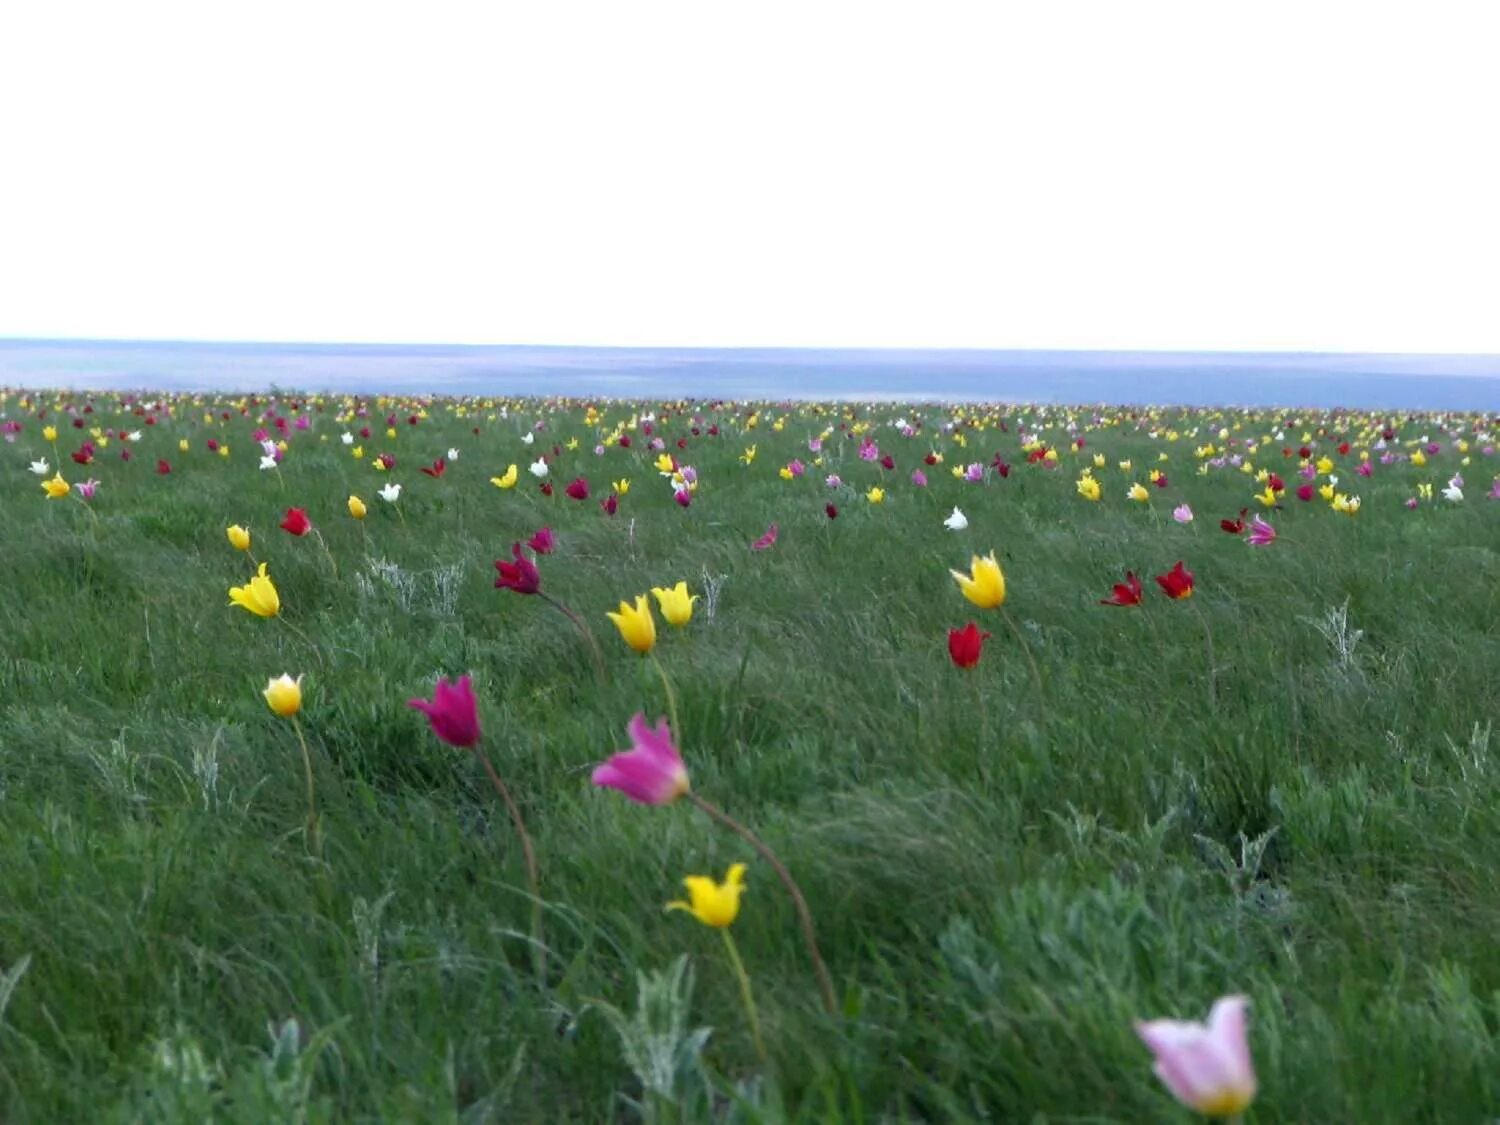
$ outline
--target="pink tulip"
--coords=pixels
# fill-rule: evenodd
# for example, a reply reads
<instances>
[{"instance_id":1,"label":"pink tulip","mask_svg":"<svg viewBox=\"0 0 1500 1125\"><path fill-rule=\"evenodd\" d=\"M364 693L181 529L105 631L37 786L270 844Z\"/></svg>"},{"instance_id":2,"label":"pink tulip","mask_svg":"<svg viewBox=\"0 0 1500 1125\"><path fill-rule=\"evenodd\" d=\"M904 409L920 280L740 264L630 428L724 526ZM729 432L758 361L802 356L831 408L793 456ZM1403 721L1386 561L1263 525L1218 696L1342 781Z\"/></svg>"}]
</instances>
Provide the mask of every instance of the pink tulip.
<instances>
[{"instance_id":1,"label":"pink tulip","mask_svg":"<svg viewBox=\"0 0 1500 1125\"><path fill-rule=\"evenodd\" d=\"M418 698L408 700L408 706L421 711L427 716L433 732L442 741L453 746L467 748L476 745L482 736L477 713L477 701L472 689L470 676L465 675L452 685L442 676L437 680L431 701Z\"/></svg>"},{"instance_id":2,"label":"pink tulip","mask_svg":"<svg viewBox=\"0 0 1500 1125\"><path fill-rule=\"evenodd\" d=\"M78 493L85 500L92 500L100 482L91 478L79 483L75 486Z\"/></svg>"},{"instance_id":3,"label":"pink tulip","mask_svg":"<svg viewBox=\"0 0 1500 1125\"><path fill-rule=\"evenodd\" d=\"M1246 1022L1247 997L1229 996L1215 1001L1207 1024L1163 1019L1137 1023L1136 1032L1156 1057L1154 1072L1180 1102L1197 1112L1216 1117L1230 1117L1242 1113L1255 1098L1256 1082L1247 1039Z\"/></svg>"},{"instance_id":4,"label":"pink tulip","mask_svg":"<svg viewBox=\"0 0 1500 1125\"><path fill-rule=\"evenodd\" d=\"M629 750L616 753L594 770L591 779L594 785L617 789L630 799L644 804L659 805L670 803L690 790L689 777L677 747L673 743L670 729L665 718L658 719L655 727L648 726L643 714L637 713L630 720L628 730L632 744Z\"/></svg>"},{"instance_id":5,"label":"pink tulip","mask_svg":"<svg viewBox=\"0 0 1500 1125\"><path fill-rule=\"evenodd\" d=\"M922 470L918 469L911 474L911 483L917 487L925 487L928 483L925 474Z\"/></svg>"},{"instance_id":6,"label":"pink tulip","mask_svg":"<svg viewBox=\"0 0 1500 1125\"><path fill-rule=\"evenodd\" d=\"M1189 523L1193 521L1194 517L1193 513L1189 505L1185 503L1175 508L1172 513L1174 520L1180 523Z\"/></svg>"},{"instance_id":7,"label":"pink tulip","mask_svg":"<svg viewBox=\"0 0 1500 1125\"><path fill-rule=\"evenodd\" d=\"M1277 533L1272 526L1258 515L1253 517L1251 528L1245 540L1248 545L1254 547L1266 546L1274 542L1277 537Z\"/></svg>"}]
</instances>

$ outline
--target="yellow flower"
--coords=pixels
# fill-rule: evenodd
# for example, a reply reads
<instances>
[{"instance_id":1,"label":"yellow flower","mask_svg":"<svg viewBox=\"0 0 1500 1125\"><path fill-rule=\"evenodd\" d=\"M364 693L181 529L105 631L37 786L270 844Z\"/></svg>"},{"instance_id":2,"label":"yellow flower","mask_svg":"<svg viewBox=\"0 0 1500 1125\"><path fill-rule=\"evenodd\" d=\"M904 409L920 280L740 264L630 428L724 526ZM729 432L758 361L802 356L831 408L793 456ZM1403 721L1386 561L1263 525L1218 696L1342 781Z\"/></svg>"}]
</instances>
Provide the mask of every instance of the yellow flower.
<instances>
[{"instance_id":1,"label":"yellow flower","mask_svg":"<svg viewBox=\"0 0 1500 1125\"><path fill-rule=\"evenodd\" d=\"M1276 505L1278 498L1274 489L1268 483L1264 490L1256 495L1255 499L1264 506L1271 507Z\"/></svg>"},{"instance_id":2,"label":"yellow flower","mask_svg":"<svg viewBox=\"0 0 1500 1125\"><path fill-rule=\"evenodd\" d=\"M393 427L387 427L386 434L387 438L393 440L397 438L397 430Z\"/></svg>"},{"instance_id":3,"label":"yellow flower","mask_svg":"<svg viewBox=\"0 0 1500 1125\"><path fill-rule=\"evenodd\" d=\"M794 475L790 467L783 466L779 471L779 476L784 480L792 480Z\"/></svg>"},{"instance_id":4,"label":"yellow flower","mask_svg":"<svg viewBox=\"0 0 1500 1125\"><path fill-rule=\"evenodd\" d=\"M1101 496L1101 487L1096 479L1087 475L1077 479L1076 488L1079 495L1092 502L1097 502Z\"/></svg>"},{"instance_id":5,"label":"yellow flower","mask_svg":"<svg viewBox=\"0 0 1500 1125\"><path fill-rule=\"evenodd\" d=\"M1360 498L1356 496L1347 496L1339 492L1332 500L1332 507L1336 510L1352 516L1356 514L1360 507Z\"/></svg>"},{"instance_id":6,"label":"yellow flower","mask_svg":"<svg viewBox=\"0 0 1500 1125\"><path fill-rule=\"evenodd\" d=\"M1319 495L1326 501L1332 502L1335 497L1335 489L1332 483L1326 483L1319 487Z\"/></svg>"},{"instance_id":7,"label":"yellow flower","mask_svg":"<svg viewBox=\"0 0 1500 1125\"><path fill-rule=\"evenodd\" d=\"M232 546L237 550L248 551L251 545L251 536L247 529L240 525L233 525L227 528L227 537Z\"/></svg>"},{"instance_id":8,"label":"yellow flower","mask_svg":"<svg viewBox=\"0 0 1500 1125\"><path fill-rule=\"evenodd\" d=\"M751 465L755 459L757 452L757 446L753 444L745 448L739 459L747 466Z\"/></svg>"},{"instance_id":9,"label":"yellow flower","mask_svg":"<svg viewBox=\"0 0 1500 1125\"><path fill-rule=\"evenodd\" d=\"M1421 450L1417 449L1411 455L1410 459L1412 464L1418 466L1424 466L1427 460L1425 453Z\"/></svg>"},{"instance_id":10,"label":"yellow flower","mask_svg":"<svg viewBox=\"0 0 1500 1125\"><path fill-rule=\"evenodd\" d=\"M230 604L239 606L256 615L264 618L276 616L280 608L279 596L273 583L267 574L267 563L261 562L257 572L243 587L233 587L229 589Z\"/></svg>"},{"instance_id":11,"label":"yellow flower","mask_svg":"<svg viewBox=\"0 0 1500 1125\"><path fill-rule=\"evenodd\" d=\"M179 439L178 446L179 452L184 453L189 452L190 445L186 438Z\"/></svg>"},{"instance_id":12,"label":"yellow flower","mask_svg":"<svg viewBox=\"0 0 1500 1125\"><path fill-rule=\"evenodd\" d=\"M352 447L351 456L355 459L363 459L364 455L364 451L362 445Z\"/></svg>"},{"instance_id":13,"label":"yellow flower","mask_svg":"<svg viewBox=\"0 0 1500 1125\"><path fill-rule=\"evenodd\" d=\"M1144 503L1149 500L1149 491L1141 484L1137 482L1132 485L1127 494L1128 499Z\"/></svg>"},{"instance_id":14,"label":"yellow flower","mask_svg":"<svg viewBox=\"0 0 1500 1125\"><path fill-rule=\"evenodd\" d=\"M682 910L690 913L703 924L717 928L726 928L734 922L739 912L741 894L745 888L743 882L746 864L736 863L729 868L724 883L717 883L709 876L688 876L682 881L689 893L689 901L675 900L667 904L667 910Z\"/></svg>"},{"instance_id":15,"label":"yellow flower","mask_svg":"<svg viewBox=\"0 0 1500 1125\"><path fill-rule=\"evenodd\" d=\"M218 455L222 458L227 458L230 454L230 447L226 444L221 444L218 449Z\"/></svg>"},{"instance_id":16,"label":"yellow flower","mask_svg":"<svg viewBox=\"0 0 1500 1125\"><path fill-rule=\"evenodd\" d=\"M1326 475L1332 472L1335 466L1331 459L1326 456L1322 456L1316 463L1316 471L1320 474Z\"/></svg>"},{"instance_id":17,"label":"yellow flower","mask_svg":"<svg viewBox=\"0 0 1500 1125\"><path fill-rule=\"evenodd\" d=\"M1055 448L1048 448L1043 456L1043 460L1050 464L1055 464L1058 460L1058 455Z\"/></svg>"},{"instance_id":18,"label":"yellow flower","mask_svg":"<svg viewBox=\"0 0 1500 1125\"><path fill-rule=\"evenodd\" d=\"M366 516L367 512L367 508L363 501L357 496L351 495L348 499L347 503L349 512L352 517L357 520L363 520Z\"/></svg>"},{"instance_id":19,"label":"yellow flower","mask_svg":"<svg viewBox=\"0 0 1500 1125\"><path fill-rule=\"evenodd\" d=\"M1096 453L1093 457L1093 463L1096 468L1104 468L1106 465L1106 459L1104 455Z\"/></svg>"},{"instance_id":20,"label":"yellow flower","mask_svg":"<svg viewBox=\"0 0 1500 1125\"><path fill-rule=\"evenodd\" d=\"M656 642L655 624L646 595L637 595L633 608L629 603L621 601L618 612L608 612L607 616L618 628L622 637L630 648L643 655L651 652Z\"/></svg>"},{"instance_id":21,"label":"yellow flower","mask_svg":"<svg viewBox=\"0 0 1500 1125\"><path fill-rule=\"evenodd\" d=\"M997 608L1004 603L1006 592L1004 576L992 550L988 557L972 556L970 574L954 570L950 571L966 598L980 608Z\"/></svg>"},{"instance_id":22,"label":"yellow flower","mask_svg":"<svg viewBox=\"0 0 1500 1125\"><path fill-rule=\"evenodd\" d=\"M576 436L569 439L569 440L566 444L566 448L571 451L576 451L579 446L579 440Z\"/></svg>"},{"instance_id":23,"label":"yellow flower","mask_svg":"<svg viewBox=\"0 0 1500 1125\"><path fill-rule=\"evenodd\" d=\"M1429 500L1433 500L1433 485L1429 482L1425 482L1418 485L1418 492L1423 499Z\"/></svg>"},{"instance_id":24,"label":"yellow flower","mask_svg":"<svg viewBox=\"0 0 1500 1125\"><path fill-rule=\"evenodd\" d=\"M295 680L285 673L278 678L269 680L263 694L271 710L277 715L284 718L294 717L300 710L302 700L301 683L301 674Z\"/></svg>"},{"instance_id":25,"label":"yellow flower","mask_svg":"<svg viewBox=\"0 0 1500 1125\"><path fill-rule=\"evenodd\" d=\"M1128 459L1118 462L1118 468L1123 472L1129 473L1132 469L1132 461Z\"/></svg>"},{"instance_id":26,"label":"yellow flower","mask_svg":"<svg viewBox=\"0 0 1500 1125\"><path fill-rule=\"evenodd\" d=\"M57 441L57 429L53 426L49 425L43 428L43 439L49 443Z\"/></svg>"},{"instance_id":27,"label":"yellow flower","mask_svg":"<svg viewBox=\"0 0 1500 1125\"><path fill-rule=\"evenodd\" d=\"M516 485L518 478L518 468L516 464L510 464L503 475L490 478L490 482L495 486L503 490L512 488Z\"/></svg>"},{"instance_id":28,"label":"yellow flower","mask_svg":"<svg viewBox=\"0 0 1500 1125\"><path fill-rule=\"evenodd\" d=\"M866 499L872 504L879 504L883 503L886 493L880 486L875 486L866 491Z\"/></svg>"},{"instance_id":29,"label":"yellow flower","mask_svg":"<svg viewBox=\"0 0 1500 1125\"><path fill-rule=\"evenodd\" d=\"M628 478L621 478L620 480L614 481L612 487L617 495L622 496L628 494L630 487L630 482Z\"/></svg>"},{"instance_id":30,"label":"yellow flower","mask_svg":"<svg viewBox=\"0 0 1500 1125\"><path fill-rule=\"evenodd\" d=\"M664 453L660 453L656 459L655 466L660 473L667 474L673 473L676 468L674 460L670 454Z\"/></svg>"},{"instance_id":31,"label":"yellow flower","mask_svg":"<svg viewBox=\"0 0 1500 1125\"><path fill-rule=\"evenodd\" d=\"M689 596L686 581L679 581L674 588L652 588L652 593L655 597L663 617L670 624L680 627L687 625L691 619L693 611L693 603L698 599L698 595Z\"/></svg>"},{"instance_id":32,"label":"yellow flower","mask_svg":"<svg viewBox=\"0 0 1500 1125\"><path fill-rule=\"evenodd\" d=\"M52 478L41 482L41 486L49 499L58 499L67 496L70 490L70 485L61 476L60 471Z\"/></svg>"}]
</instances>

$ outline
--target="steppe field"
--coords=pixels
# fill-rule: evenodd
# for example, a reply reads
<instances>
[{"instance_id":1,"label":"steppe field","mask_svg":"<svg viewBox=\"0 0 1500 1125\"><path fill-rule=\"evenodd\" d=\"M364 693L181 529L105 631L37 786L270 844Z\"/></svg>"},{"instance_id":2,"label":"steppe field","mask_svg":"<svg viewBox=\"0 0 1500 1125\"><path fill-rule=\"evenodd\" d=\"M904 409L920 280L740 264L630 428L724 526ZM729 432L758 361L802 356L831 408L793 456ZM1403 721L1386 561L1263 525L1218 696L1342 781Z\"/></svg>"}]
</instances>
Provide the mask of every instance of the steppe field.
<instances>
[{"instance_id":1,"label":"steppe field","mask_svg":"<svg viewBox=\"0 0 1500 1125\"><path fill-rule=\"evenodd\" d=\"M1248 1057L1210 1057L1227 1086L1198 1107L1255 1122L1488 1122L1500 1109L1500 416L1296 410L47 393L10 390L0 402L0 1119L9 1122L1170 1122L1196 1119L1170 1051L1210 1012L1246 1029Z\"/></svg>"}]
</instances>

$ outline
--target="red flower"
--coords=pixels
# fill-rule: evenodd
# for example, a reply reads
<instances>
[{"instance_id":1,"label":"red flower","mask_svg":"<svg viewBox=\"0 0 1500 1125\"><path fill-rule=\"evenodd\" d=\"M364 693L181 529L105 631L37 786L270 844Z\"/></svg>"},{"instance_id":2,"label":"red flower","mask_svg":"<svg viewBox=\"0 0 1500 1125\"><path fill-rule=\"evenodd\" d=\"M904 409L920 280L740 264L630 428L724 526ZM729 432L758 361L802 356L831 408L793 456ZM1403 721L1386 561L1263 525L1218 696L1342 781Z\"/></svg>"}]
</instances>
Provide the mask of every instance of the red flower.
<instances>
[{"instance_id":1,"label":"red flower","mask_svg":"<svg viewBox=\"0 0 1500 1125\"><path fill-rule=\"evenodd\" d=\"M371 436L371 429L366 425L359 430L359 436L363 439L368 440Z\"/></svg>"},{"instance_id":2,"label":"red flower","mask_svg":"<svg viewBox=\"0 0 1500 1125\"><path fill-rule=\"evenodd\" d=\"M555 537L549 526L539 530L528 540L526 545L535 553L541 555L552 553L556 545Z\"/></svg>"},{"instance_id":3,"label":"red flower","mask_svg":"<svg viewBox=\"0 0 1500 1125\"><path fill-rule=\"evenodd\" d=\"M1224 519L1220 521L1220 526L1222 530L1230 534L1239 535L1243 532L1245 524L1243 519L1249 509L1242 508L1239 513L1239 517L1233 520Z\"/></svg>"},{"instance_id":4,"label":"red flower","mask_svg":"<svg viewBox=\"0 0 1500 1125\"><path fill-rule=\"evenodd\" d=\"M777 523L773 522L765 533L754 541L751 545L751 549L757 551L768 549L776 543L779 530Z\"/></svg>"},{"instance_id":5,"label":"red flower","mask_svg":"<svg viewBox=\"0 0 1500 1125\"><path fill-rule=\"evenodd\" d=\"M828 519L832 520L837 518L838 514L838 508L832 503L825 504L825 512Z\"/></svg>"},{"instance_id":6,"label":"red flower","mask_svg":"<svg viewBox=\"0 0 1500 1125\"><path fill-rule=\"evenodd\" d=\"M618 502L617 495L612 492L607 498L602 501L600 505L605 514L611 516L615 515L618 507Z\"/></svg>"},{"instance_id":7,"label":"red flower","mask_svg":"<svg viewBox=\"0 0 1500 1125\"><path fill-rule=\"evenodd\" d=\"M1285 483L1276 473L1269 473L1267 482L1269 486L1275 493L1285 492Z\"/></svg>"},{"instance_id":8,"label":"red flower","mask_svg":"<svg viewBox=\"0 0 1500 1125\"><path fill-rule=\"evenodd\" d=\"M1309 484L1304 484L1297 489L1297 496L1300 501L1309 501L1313 498L1314 492L1313 486Z\"/></svg>"},{"instance_id":9,"label":"red flower","mask_svg":"<svg viewBox=\"0 0 1500 1125\"><path fill-rule=\"evenodd\" d=\"M882 467L888 470L892 470L896 467L892 455L886 454L881 459L880 463Z\"/></svg>"},{"instance_id":10,"label":"red flower","mask_svg":"<svg viewBox=\"0 0 1500 1125\"><path fill-rule=\"evenodd\" d=\"M79 449L71 454L72 461L81 465L86 465L91 464L94 458L95 448L92 443L84 443Z\"/></svg>"},{"instance_id":11,"label":"red flower","mask_svg":"<svg viewBox=\"0 0 1500 1125\"><path fill-rule=\"evenodd\" d=\"M983 642L992 636L989 632L981 632L974 622L969 622L963 629L950 629L948 633L948 650L953 663L960 668L973 667L981 658Z\"/></svg>"},{"instance_id":12,"label":"red flower","mask_svg":"<svg viewBox=\"0 0 1500 1125\"><path fill-rule=\"evenodd\" d=\"M690 506L691 502L691 495L686 489L679 489L674 494L674 501L681 507L686 508Z\"/></svg>"},{"instance_id":13,"label":"red flower","mask_svg":"<svg viewBox=\"0 0 1500 1125\"><path fill-rule=\"evenodd\" d=\"M304 509L296 508L290 508L280 525L282 529L295 536L304 536L311 528L311 523Z\"/></svg>"},{"instance_id":14,"label":"red flower","mask_svg":"<svg viewBox=\"0 0 1500 1125\"><path fill-rule=\"evenodd\" d=\"M419 467L420 472L433 478L439 478L445 473L447 465L444 458L439 458L429 467Z\"/></svg>"},{"instance_id":15,"label":"red flower","mask_svg":"<svg viewBox=\"0 0 1500 1125\"><path fill-rule=\"evenodd\" d=\"M165 459L159 459L156 466L156 472L160 475L168 475L171 471L171 466Z\"/></svg>"},{"instance_id":16,"label":"red flower","mask_svg":"<svg viewBox=\"0 0 1500 1125\"><path fill-rule=\"evenodd\" d=\"M937 463L937 459L936 455L932 453L929 453L923 457L923 462L930 467Z\"/></svg>"},{"instance_id":17,"label":"red flower","mask_svg":"<svg viewBox=\"0 0 1500 1125\"><path fill-rule=\"evenodd\" d=\"M388 453L380 453L376 459L388 472L396 466L396 458L392 455Z\"/></svg>"},{"instance_id":18,"label":"red flower","mask_svg":"<svg viewBox=\"0 0 1500 1125\"><path fill-rule=\"evenodd\" d=\"M1337 448L1337 452L1342 456L1346 456L1350 451L1350 445L1346 442L1341 442Z\"/></svg>"},{"instance_id":19,"label":"red flower","mask_svg":"<svg viewBox=\"0 0 1500 1125\"><path fill-rule=\"evenodd\" d=\"M631 447L631 439L629 434L622 434L619 439L618 443L619 447L627 449Z\"/></svg>"},{"instance_id":20,"label":"red flower","mask_svg":"<svg viewBox=\"0 0 1500 1125\"><path fill-rule=\"evenodd\" d=\"M1164 489L1168 487L1168 476L1163 472L1157 476L1154 483L1160 489Z\"/></svg>"},{"instance_id":21,"label":"red flower","mask_svg":"<svg viewBox=\"0 0 1500 1125\"><path fill-rule=\"evenodd\" d=\"M419 698L408 699L408 706L423 712L427 717L433 732L440 740L452 746L466 748L474 746L480 741L481 731L477 711L477 702L472 689L470 676L466 675L451 685L443 676L437 680L431 701Z\"/></svg>"},{"instance_id":22,"label":"red flower","mask_svg":"<svg viewBox=\"0 0 1500 1125\"><path fill-rule=\"evenodd\" d=\"M1167 596L1175 600L1185 599L1192 595L1194 587L1194 579L1192 573L1186 570L1182 561L1178 561L1167 574L1155 576L1155 580Z\"/></svg>"},{"instance_id":23,"label":"red flower","mask_svg":"<svg viewBox=\"0 0 1500 1125\"><path fill-rule=\"evenodd\" d=\"M1143 585L1133 572L1127 571L1124 584L1114 584L1111 596L1105 599L1101 599L1100 604L1124 607L1137 605L1141 604L1143 597Z\"/></svg>"},{"instance_id":24,"label":"red flower","mask_svg":"<svg viewBox=\"0 0 1500 1125\"><path fill-rule=\"evenodd\" d=\"M516 542L511 549L515 562L496 560L494 565L499 573L494 587L509 589L520 594L535 594L539 591L540 581L539 572L534 563L523 555L521 543Z\"/></svg>"},{"instance_id":25,"label":"red flower","mask_svg":"<svg viewBox=\"0 0 1500 1125\"><path fill-rule=\"evenodd\" d=\"M1312 449L1305 445L1298 448L1298 456L1303 459L1310 459L1312 453Z\"/></svg>"},{"instance_id":26,"label":"red flower","mask_svg":"<svg viewBox=\"0 0 1500 1125\"><path fill-rule=\"evenodd\" d=\"M580 477L575 479L566 486L565 493L571 498L578 501L586 500L589 496L589 486L586 478Z\"/></svg>"},{"instance_id":27,"label":"red flower","mask_svg":"<svg viewBox=\"0 0 1500 1125\"><path fill-rule=\"evenodd\" d=\"M553 495L554 490L551 481L545 482L540 486L540 490L543 495L549 497Z\"/></svg>"}]
</instances>

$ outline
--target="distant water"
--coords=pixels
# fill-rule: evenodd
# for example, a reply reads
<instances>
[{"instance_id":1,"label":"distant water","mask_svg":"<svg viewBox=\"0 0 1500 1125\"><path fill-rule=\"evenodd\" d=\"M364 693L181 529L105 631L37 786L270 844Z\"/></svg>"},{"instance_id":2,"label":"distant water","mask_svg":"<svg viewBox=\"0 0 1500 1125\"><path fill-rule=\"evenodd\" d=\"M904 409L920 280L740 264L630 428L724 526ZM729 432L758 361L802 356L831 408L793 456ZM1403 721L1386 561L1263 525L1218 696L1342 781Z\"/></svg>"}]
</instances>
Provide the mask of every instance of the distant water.
<instances>
[{"instance_id":1,"label":"distant water","mask_svg":"<svg viewBox=\"0 0 1500 1125\"><path fill-rule=\"evenodd\" d=\"M289 390L380 393L865 400L1284 406L1500 411L1500 356L934 350L634 348L0 340L0 382L2 386L229 391Z\"/></svg>"}]
</instances>

